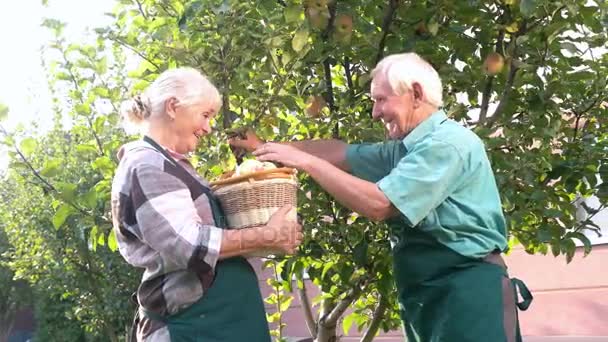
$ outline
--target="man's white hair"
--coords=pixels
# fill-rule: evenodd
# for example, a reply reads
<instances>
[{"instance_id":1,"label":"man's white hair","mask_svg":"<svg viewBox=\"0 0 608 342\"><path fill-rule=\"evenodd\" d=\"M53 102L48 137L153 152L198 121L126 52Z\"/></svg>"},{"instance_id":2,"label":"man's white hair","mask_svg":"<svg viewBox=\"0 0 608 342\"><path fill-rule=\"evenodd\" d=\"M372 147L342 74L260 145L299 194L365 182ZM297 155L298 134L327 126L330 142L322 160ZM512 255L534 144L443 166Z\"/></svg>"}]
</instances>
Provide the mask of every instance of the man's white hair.
<instances>
[{"instance_id":1,"label":"man's white hair","mask_svg":"<svg viewBox=\"0 0 608 342\"><path fill-rule=\"evenodd\" d=\"M435 106L439 107L443 105L442 96L443 92L442 83L438 74L430 64L415 53L403 53L390 55L382 59L373 70L371 74L372 78L380 74L384 75L394 93L399 96L412 89L412 84L416 83L420 84L429 103Z\"/></svg>"}]
</instances>

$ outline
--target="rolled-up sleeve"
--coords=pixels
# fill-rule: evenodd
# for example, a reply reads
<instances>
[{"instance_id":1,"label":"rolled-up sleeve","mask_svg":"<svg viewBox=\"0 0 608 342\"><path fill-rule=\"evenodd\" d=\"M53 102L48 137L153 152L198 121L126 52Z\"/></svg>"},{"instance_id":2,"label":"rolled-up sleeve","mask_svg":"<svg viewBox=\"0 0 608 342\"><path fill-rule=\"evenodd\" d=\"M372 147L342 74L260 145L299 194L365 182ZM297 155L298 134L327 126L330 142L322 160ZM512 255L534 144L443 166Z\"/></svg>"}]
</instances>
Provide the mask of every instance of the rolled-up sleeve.
<instances>
[{"instance_id":1,"label":"rolled-up sleeve","mask_svg":"<svg viewBox=\"0 0 608 342\"><path fill-rule=\"evenodd\" d=\"M388 174L392 160L393 160L396 147L402 142L390 141L389 142L377 143L352 144L347 147L346 154L346 159L350 169L350 173L355 176L371 182L377 182Z\"/></svg>"},{"instance_id":2,"label":"rolled-up sleeve","mask_svg":"<svg viewBox=\"0 0 608 342\"><path fill-rule=\"evenodd\" d=\"M163 259L180 268L196 271L207 271L215 267L218 260L221 247L223 229L203 224L198 214L189 190L184 182L153 165L144 164L137 167L132 174L132 181L131 196L137 222L141 233L142 241L158 252Z\"/></svg>"},{"instance_id":3,"label":"rolled-up sleeve","mask_svg":"<svg viewBox=\"0 0 608 342\"><path fill-rule=\"evenodd\" d=\"M428 141L422 142L400 160L396 167L385 177L378 181L377 185L395 207L402 213L412 226L418 225L431 211L437 207L456 189L463 178L465 168L462 154L452 145L445 142L429 139Z\"/></svg>"}]
</instances>

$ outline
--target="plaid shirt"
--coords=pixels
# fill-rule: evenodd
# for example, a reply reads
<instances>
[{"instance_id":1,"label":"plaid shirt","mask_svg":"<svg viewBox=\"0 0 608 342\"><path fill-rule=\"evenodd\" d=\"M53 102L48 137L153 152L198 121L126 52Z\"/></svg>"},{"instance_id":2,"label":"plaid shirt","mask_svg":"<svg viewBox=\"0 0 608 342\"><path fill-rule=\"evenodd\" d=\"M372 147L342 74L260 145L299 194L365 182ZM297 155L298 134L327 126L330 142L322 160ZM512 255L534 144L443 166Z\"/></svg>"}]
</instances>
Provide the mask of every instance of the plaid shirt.
<instances>
[{"instance_id":1,"label":"plaid shirt","mask_svg":"<svg viewBox=\"0 0 608 342\"><path fill-rule=\"evenodd\" d=\"M130 265L146 269L137 292L138 302L145 310L162 315L173 314L198 301L211 284L214 277L214 268L218 260L222 237L222 229L215 227L209 199L201 190L209 184L199 177L188 161L181 155L174 156L199 182L184 174L184 170L173 164L145 141L135 141L124 146L119 153L120 163L116 171L112 187L112 217L120 252ZM150 320L144 317L138 326L138 339L153 340L164 340L168 335L163 323Z\"/></svg>"}]
</instances>

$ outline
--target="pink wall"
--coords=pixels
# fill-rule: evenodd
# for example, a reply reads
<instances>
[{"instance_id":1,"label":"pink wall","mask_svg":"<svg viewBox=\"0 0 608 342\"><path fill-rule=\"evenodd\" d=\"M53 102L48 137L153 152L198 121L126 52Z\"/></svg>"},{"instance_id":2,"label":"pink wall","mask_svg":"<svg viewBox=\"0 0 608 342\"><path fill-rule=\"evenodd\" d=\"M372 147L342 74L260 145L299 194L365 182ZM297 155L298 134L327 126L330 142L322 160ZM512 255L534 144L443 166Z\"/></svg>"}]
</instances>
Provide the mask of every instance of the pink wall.
<instances>
[{"instance_id":1,"label":"pink wall","mask_svg":"<svg viewBox=\"0 0 608 342\"><path fill-rule=\"evenodd\" d=\"M555 258L551 255L544 256L538 255L529 255L521 249L514 250L507 258L510 270L510 275L524 280L534 295L534 300L529 310L520 313L520 317L523 333L529 336L604 336L608 337L608 245L596 245L587 257L583 257L583 251L579 248L572 262L567 264L563 255Z\"/></svg>"},{"instance_id":2,"label":"pink wall","mask_svg":"<svg viewBox=\"0 0 608 342\"><path fill-rule=\"evenodd\" d=\"M583 258L581 250L577 250L574 260L567 265L563 256L555 258L551 255L529 255L521 248L515 249L506 257L511 277L517 277L525 282L534 295L534 301L528 310L520 313L520 321L523 335L529 336L528 341L537 341L537 337L580 336L605 336L608 342L608 245L596 245L589 256ZM284 331L284 336L297 337L309 337L297 294L294 293L294 299L290 308L284 315L284 321L287 325ZM374 341L394 342L403 341L401 330L378 336ZM260 285L265 296L271 292L265 280L271 273L267 270L259 272ZM343 336L341 341L358 341L361 334L353 327L347 336ZM309 295L311 299L319 293L313 284L308 284ZM259 271L262 265L259 261L252 259L255 268ZM275 308L268 305L267 312L274 312ZM337 332L342 333L341 326Z\"/></svg>"}]
</instances>

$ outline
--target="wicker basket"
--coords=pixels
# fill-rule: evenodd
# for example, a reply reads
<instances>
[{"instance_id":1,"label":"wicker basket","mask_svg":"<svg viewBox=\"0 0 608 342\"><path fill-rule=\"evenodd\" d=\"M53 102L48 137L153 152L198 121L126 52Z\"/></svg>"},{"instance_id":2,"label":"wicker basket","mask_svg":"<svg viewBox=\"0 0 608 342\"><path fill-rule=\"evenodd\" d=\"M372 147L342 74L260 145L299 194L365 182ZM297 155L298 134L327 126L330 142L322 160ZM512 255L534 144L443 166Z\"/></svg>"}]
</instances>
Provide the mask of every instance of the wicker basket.
<instances>
[{"instance_id":1,"label":"wicker basket","mask_svg":"<svg viewBox=\"0 0 608 342\"><path fill-rule=\"evenodd\" d=\"M298 183L295 169L287 168L276 168L237 176L213 182L210 184L223 209L229 229L240 229L264 225L277 210L287 204L297 207L297 195ZM261 251L250 256L264 257L274 253L270 251ZM294 210L290 212L293 216L293 221L297 220L296 211Z\"/></svg>"},{"instance_id":2,"label":"wicker basket","mask_svg":"<svg viewBox=\"0 0 608 342\"><path fill-rule=\"evenodd\" d=\"M272 215L280 208L287 204L297 206L297 193L298 185L295 169L287 168L278 168L250 173L210 183L214 193L219 200L226 216L228 228L233 229L242 229L266 224Z\"/></svg>"}]
</instances>

